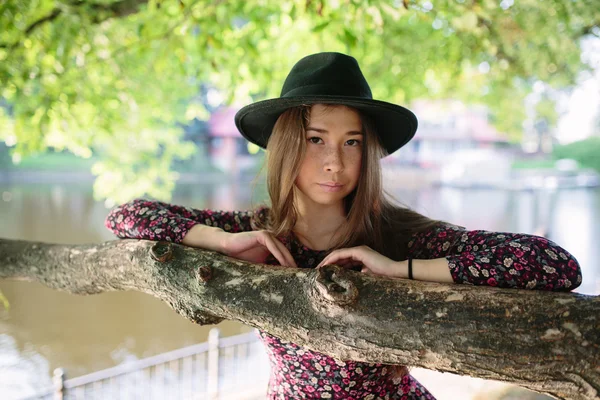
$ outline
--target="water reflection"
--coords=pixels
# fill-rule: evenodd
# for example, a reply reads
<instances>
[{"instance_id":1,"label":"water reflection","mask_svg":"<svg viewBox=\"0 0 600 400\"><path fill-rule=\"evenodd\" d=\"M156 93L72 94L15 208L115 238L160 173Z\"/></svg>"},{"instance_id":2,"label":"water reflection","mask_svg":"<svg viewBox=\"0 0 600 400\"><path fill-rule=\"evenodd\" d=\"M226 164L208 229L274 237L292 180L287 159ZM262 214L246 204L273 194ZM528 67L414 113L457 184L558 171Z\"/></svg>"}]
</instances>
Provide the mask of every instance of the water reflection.
<instances>
[{"instance_id":1,"label":"water reflection","mask_svg":"<svg viewBox=\"0 0 600 400\"><path fill-rule=\"evenodd\" d=\"M460 225L472 230L476 229L534 234L549 238L573 254L581 264L584 280L582 284L575 292L586 294L600 294L600 267L597 262L600 258L600 248L592 242L600 236L600 189L584 189L521 191L504 191L489 189L461 189L428 187L410 191L399 188L389 187L388 189L395 198L426 215Z\"/></svg>"},{"instance_id":2,"label":"water reflection","mask_svg":"<svg viewBox=\"0 0 600 400\"><path fill-rule=\"evenodd\" d=\"M11 302L11 309L0 311L0 391L5 399L16 393L26 395L49 384L52 369L61 366L73 377L118 364L130 358L142 358L206 340L209 328L194 325L176 314L162 302L147 295L134 292L118 292L86 297L57 292L36 283L5 281L0 283L0 289ZM538 234L542 232L572 253L581 263L584 274L584 283L577 291L590 294L600 294L600 275L596 260L600 259L600 249L591 242L600 235L600 190L560 190L553 192L512 192L493 190L471 190L427 187L406 189L388 182L387 189L399 200L425 214L473 229L521 232ZM4 238L77 244L101 242L115 238L102 225L107 212L102 203L93 201L91 185L16 185L1 187L0 214L0 236ZM179 185L172 202L199 208L228 209L245 209L265 198L264 186L259 186L253 196L247 185L225 183L209 185ZM221 327L225 336L249 330L236 322L224 322Z\"/></svg>"},{"instance_id":3,"label":"water reflection","mask_svg":"<svg viewBox=\"0 0 600 400\"><path fill-rule=\"evenodd\" d=\"M38 388L50 386L52 383L48 371L48 363L47 359L38 353L29 342L24 348L19 348L14 338L6 334L0 334L0 394L5 398L14 398L36 394Z\"/></svg>"},{"instance_id":4,"label":"water reflection","mask_svg":"<svg viewBox=\"0 0 600 400\"><path fill-rule=\"evenodd\" d=\"M581 265L584 279L582 286L576 290L581 293L592 294L600 294L600 247L597 242L600 235L600 189L594 191L576 190L559 192L557 199L557 204L553 211L553 222L550 226L550 238L561 244L577 258Z\"/></svg>"},{"instance_id":5,"label":"water reflection","mask_svg":"<svg viewBox=\"0 0 600 400\"><path fill-rule=\"evenodd\" d=\"M206 341L210 327L202 327L189 322L175 313L164 303L150 296L135 292L117 292L85 297L58 292L36 283L11 281L1 281L0 289L10 302L10 310L0 310L0 333L7 338L0 349L0 391L2 399L11 394L28 395L33 389L47 386L53 369L59 366L65 368L71 377L116 365L130 358L141 358L197 343ZM79 244L100 242L114 239L113 235L104 228L103 221L108 212L101 202L93 202L91 185L14 185L0 189L3 193L10 193L10 201L0 201L0 237L12 239ZM219 187L182 187L175 197L174 202L201 208L225 208L227 198L238 199L241 208L250 203L250 192L238 194L226 186ZM219 325L224 336L246 332L250 328L238 323L226 321ZM43 364L32 365L31 359L48 360ZM14 361L14 354L20 355L19 361ZM21 379L9 378L18 373Z\"/></svg>"}]
</instances>

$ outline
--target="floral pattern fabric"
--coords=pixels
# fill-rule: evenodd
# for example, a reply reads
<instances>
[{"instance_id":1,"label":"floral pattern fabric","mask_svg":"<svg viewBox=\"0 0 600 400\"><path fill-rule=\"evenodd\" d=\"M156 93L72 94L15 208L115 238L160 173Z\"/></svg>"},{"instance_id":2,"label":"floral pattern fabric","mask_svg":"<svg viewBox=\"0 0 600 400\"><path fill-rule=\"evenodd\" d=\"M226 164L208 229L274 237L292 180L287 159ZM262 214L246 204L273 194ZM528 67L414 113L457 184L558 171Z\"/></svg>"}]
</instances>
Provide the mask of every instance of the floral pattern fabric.
<instances>
[{"instance_id":1,"label":"floral pattern fabric","mask_svg":"<svg viewBox=\"0 0 600 400\"><path fill-rule=\"evenodd\" d=\"M428 231L415 234L408 244L408 255L414 259L446 258L454 281L458 283L503 287L563 291L572 290L581 284L582 276L577 260L564 249L546 238L524 234L478 230L469 231L462 227L443 223ZM337 360L328 356L279 339L261 330L260 336L266 347L271 365L271 376L269 386L269 399L435 399L409 372L406 367ZM121 238L133 238L180 243L191 228L198 223L221 228L232 233L253 230L250 223L253 211L224 211L200 210L154 201L139 199L113 209L106 219L105 226ZM289 250L300 268L314 268L329 252L308 249L293 237L280 238Z\"/></svg>"}]
</instances>

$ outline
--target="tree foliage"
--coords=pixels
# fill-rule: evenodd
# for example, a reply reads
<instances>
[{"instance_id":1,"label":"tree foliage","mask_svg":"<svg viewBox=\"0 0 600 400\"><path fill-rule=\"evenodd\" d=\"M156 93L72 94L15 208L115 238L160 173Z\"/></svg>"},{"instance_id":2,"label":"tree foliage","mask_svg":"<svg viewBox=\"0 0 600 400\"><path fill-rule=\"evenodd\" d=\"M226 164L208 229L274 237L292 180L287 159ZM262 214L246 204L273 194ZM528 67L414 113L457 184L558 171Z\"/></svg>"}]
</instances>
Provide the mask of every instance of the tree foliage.
<instances>
[{"instance_id":1,"label":"tree foliage","mask_svg":"<svg viewBox=\"0 0 600 400\"><path fill-rule=\"evenodd\" d=\"M600 157L597 156L600 154L600 136L592 136L592 137L565 145L556 146L553 150L553 158L557 160L565 158L569 158L578 161L581 166L594 169L600 173Z\"/></svg>"},{"instance_id":2,"label":"tree foliage","mask_svg":"<svg viewBox=\"0 0 600 400\"><path fill-rule=\"evenodd\" d=\"M173 160L191 157L195 145L182 139L181 124L207 117L205 103L199 94L200 84L207 83L225 93L226 104L240 104L278 95L286 73L300 57L319 51L343 51L358 58L376 98L405 105L417 98L455 98L489 105L498 128L517 139L524 116L522 100L537 79L556 87L568 87L586 66L581 60L580 37L600 34L600 10L596 0L447 1L397 0L146 0L40 0L24 1L10 0L0 3L0 119L0 138L13 148L13 161L51 147L86 157L97 151L103 158L92 168L98 176L96 195L118 201L145 193L164 198L176 178L170 170Z\"/></svg>"}]
</instances>

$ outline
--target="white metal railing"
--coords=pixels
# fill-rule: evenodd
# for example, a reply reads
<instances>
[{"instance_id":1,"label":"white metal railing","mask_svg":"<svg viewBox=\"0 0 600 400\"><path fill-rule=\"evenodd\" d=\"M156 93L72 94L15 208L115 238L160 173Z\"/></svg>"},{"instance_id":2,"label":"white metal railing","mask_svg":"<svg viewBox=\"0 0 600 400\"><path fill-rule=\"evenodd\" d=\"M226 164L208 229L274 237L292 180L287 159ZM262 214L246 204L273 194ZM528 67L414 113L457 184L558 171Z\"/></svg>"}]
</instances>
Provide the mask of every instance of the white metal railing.
<instances>
[{"instance_id":1,"label":"white metal railing","mask_svg":"<svg viewBox=\"0 0 600 400\"><path fill-rule=\"evenodd\" d=\"M195 345L135 361L75 378L65 379L64 371L60 368L54 371L54 385L36 395L22 400L67 400L142 399L146 400L157 399L261 399L265 397L269 371L269 364L263 347L257 336L255 331L221 339L218 327L210 330L208 342Z\"/></svg>"}]
</instances>

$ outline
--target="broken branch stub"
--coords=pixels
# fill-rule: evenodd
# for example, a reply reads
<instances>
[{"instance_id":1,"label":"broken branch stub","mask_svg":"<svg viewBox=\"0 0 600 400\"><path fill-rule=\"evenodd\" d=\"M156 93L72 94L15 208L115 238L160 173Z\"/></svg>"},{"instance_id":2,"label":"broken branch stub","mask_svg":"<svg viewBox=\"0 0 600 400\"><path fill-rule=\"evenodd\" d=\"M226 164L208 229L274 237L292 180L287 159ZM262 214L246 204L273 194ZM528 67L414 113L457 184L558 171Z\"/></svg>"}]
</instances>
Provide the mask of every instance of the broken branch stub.
<instances>
[{"instance_id":1,"label":"broken branch stub","mask_svg":"<svg viewBox=\"0 0 600 400\"><path fill-rule=\"evenodd\" d=\"M150 252L153 259L160 262L166 262L172 260L172 245L168 242L161 241L152 246Z\"/></svg>"},{"instance_id":2,"label":"broken branch stub","mask_svg":"<svg viewBox=\"0 0 600 400\"><path fill-rule=\"evenodd\" d=\"M341 267L336 265L328 265L318 269L313 282L314 286L319 294L326 300L340 306L347 306L355 303L358 297L358 290L352 280L352 276L348 271Z\"/></svg>"},{"instance_id":3,"label":"broken branch stub","mask_svg":"<svg viewBox=\"0 0 600 400\"><path fill-rule=\"evenodd\" d=\"M212 271L210 267L206 266L202 266L197 269L197 276L198 280L202 283L205 283L212 279Z\"/></svg>"}]
</instances>

